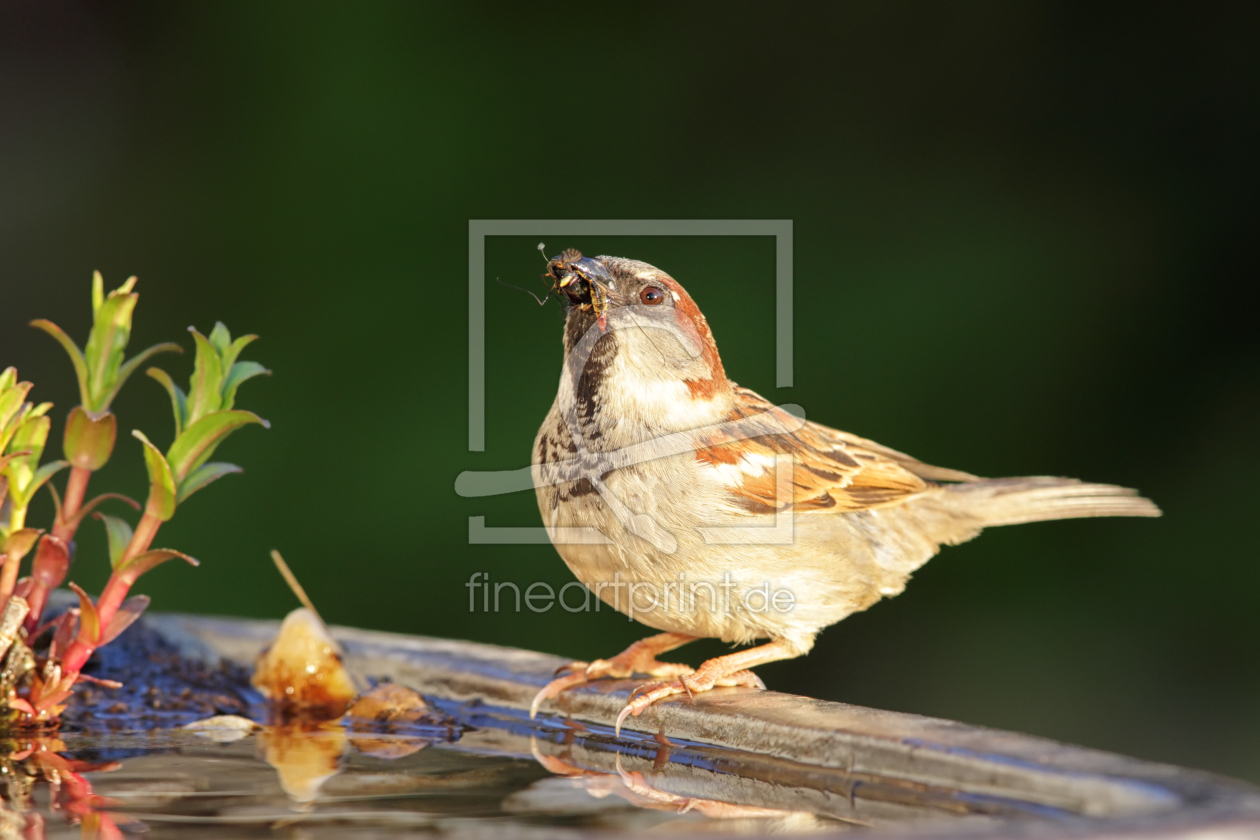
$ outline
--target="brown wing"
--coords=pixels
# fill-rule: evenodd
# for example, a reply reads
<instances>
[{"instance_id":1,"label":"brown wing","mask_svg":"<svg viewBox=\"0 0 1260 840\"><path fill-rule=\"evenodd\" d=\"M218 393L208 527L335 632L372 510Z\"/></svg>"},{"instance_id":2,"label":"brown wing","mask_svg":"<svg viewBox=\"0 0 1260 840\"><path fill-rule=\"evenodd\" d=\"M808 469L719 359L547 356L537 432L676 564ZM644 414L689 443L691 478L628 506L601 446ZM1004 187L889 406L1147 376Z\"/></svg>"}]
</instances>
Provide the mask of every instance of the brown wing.
<instances>
[{"instance_id":1,"label":"brown wing","mask_svg":"<svg viewBox=\"0 0 1260 840\"><path fill-rule=\"evenodd\" d=\"M766 434L743 439L718 433L707 436L696 458L720 471L740 504L752 512L764 513L783 508L787 501L776 492L776 457L786 455L793 457L792 501L797 510L830 509L852 511L895 504L934 485L931 481L971 481L977 478L961 472L934 467L870 441L811 422L792 432L782 431L800 423L755 392L735 386L736 406L729 419L766 427Z\"/></svg>"}]
</instances>

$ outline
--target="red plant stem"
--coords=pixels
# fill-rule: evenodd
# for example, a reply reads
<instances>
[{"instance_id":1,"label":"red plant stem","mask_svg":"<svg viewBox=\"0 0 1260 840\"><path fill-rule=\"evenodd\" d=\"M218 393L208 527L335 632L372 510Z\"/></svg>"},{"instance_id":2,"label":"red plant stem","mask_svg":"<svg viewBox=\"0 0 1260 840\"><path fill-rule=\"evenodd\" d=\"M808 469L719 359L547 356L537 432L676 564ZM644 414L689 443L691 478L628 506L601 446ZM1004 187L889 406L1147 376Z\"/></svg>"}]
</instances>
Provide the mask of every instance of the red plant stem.
<instances>
[{"instance_id":1,"label":"red plant stem","mask_svg":"<svg viewBox=\"0 0 1260 840\"><path fill-rule=\"evenodd\" d=\"M32 584L31 590L28 594L27 599L30 606L30 611L24 623L28 635L40 626L40 620L50 592L49 587L37 582Z\"/></svg>"},{"instance_id":2,"label":"red plant stem","mask_svg":"<svg viewBox=\"0 0 1260 840\"><path fill-rule=\"evenodd\" d=\"M61 516L54 524L53 535L67 542L73 539L79 523L73 521L83 503L92 471L81 467L72 467L66 487Z\"/></svg>"},{"instance_id":3,"label":"red plant stem","mask_svg":"<svg viewBox=\"0 0 1260 840\"><path fill-rule=\"evenodd\" d=\"M14 591L21 559L17 557L11 557L6 555L3 567L0 571L0 602L7 602Z\"/></svg>"},{"instance_id":4,"label":"red plant stem","mask_svg":"<svg viewBox=\"0 0 1260 840\"><path fill-rule=\"evenodd\" d=\"M88 645L77 639L69 646L63 658L63 666L67 674L79 672L95 650L95 645Z\"/></svg>"},{"instance_id":5,"label":"red plant stem","mask_svg":"<svg viewBox=\"0 0 1260 840\"><path fill-rule=\"evenodd\" d=\"M76 638L71 644L62 658L63 669L66 674L77 674L84 666L96 648L96 644L88 644ZM49 689L55 687L50 684Z\"/></svg>"},{"instance_id":6,"label":"red plant stem","mask_svg":"<svg viewBox=\"0 0 1260 840\"><path fill-rule=\"evenodd\" d=\"M59 568L51 568L46 560L47 553L61 554L64 550L66 560L69 561L69 546L52 535L45 535L38 544L32 566L32 578L30 590L26 597L31 610L24 623L29 637L41 624L42 614L50 592L63 582L69 567L69 563L58 563Z\"/></svg>"},{"instance_id":7,"label":"red plant stem","mask_svg":"<svg viewBox=\"0 0 1260 840\"><path fill-rule=\"evenodd\" d=\"M139 522L125 551L122 562L132 559L148 550L163 521L146 511Z\"/></svg>"},{"instance_id":8,"label":"red plant stem","mask_svg":"<svg viewBox=\"0 0 1260 840\"><path fill-rule=\"evenodd\" d=\"M106 629L122 604L136 579L130 575L120 575L116 569L109 579L97 601L96 606L102 633ZM161 524L161 520L146 512L142 517L129 544L120 567L128 560L148 550ZM70 646L62 658L64 673L78 673L96 649L96 644L89 644L77 639Z\"/></svg>"}]
</instances>

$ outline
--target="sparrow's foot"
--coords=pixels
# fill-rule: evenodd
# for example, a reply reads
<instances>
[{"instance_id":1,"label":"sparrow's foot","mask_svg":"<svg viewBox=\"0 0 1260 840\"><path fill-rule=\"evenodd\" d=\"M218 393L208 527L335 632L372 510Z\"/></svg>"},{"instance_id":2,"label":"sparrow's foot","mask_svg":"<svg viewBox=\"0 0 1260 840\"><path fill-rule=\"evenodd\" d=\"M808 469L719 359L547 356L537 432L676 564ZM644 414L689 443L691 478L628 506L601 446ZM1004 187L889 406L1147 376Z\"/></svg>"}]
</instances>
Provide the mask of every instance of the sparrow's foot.
<instances>
[{"instance_id":1,"label":"sparrow's foot","mask_svg":"<svg viewBox=\"0 0 1260 840\"><path fill-rule=\"evenodd\" d=\"M747 668L800 655L800 648L783 641L777 640L765 644L713 659L704 663L695 672L671 681L660 681L639 686L631 695L630 701L618 716L615 728L618 737L623 723L628 716L637 716L657 701L676 694L686 693L690 696L718 686L743 686L764 689L764 683Z\"/></svg>"},{"instance_id":2,"label":"sparrow's foot","mask_svg":"<svg viewBox=\"0 0 1260 840\"><path fill-rule=\"evenodd\" d=\"M656 659L657 655L691 641L696 637L673 633L663 633L635 643L626 650L610 659L599 659L592 662L573 662L557 670L557 678L548 683L535 697L531 704L530 717L534 718L543 702L574 686L599 678L626 679L638 673L664 680L692 673L694 669L684 664L660 662Z\"/></svg>"},{"instance_id":3,"label":"sparrow's foot","mask_svg":"<svg viewBox=\"0 0 1260 840\"><path fill-rule=\"evenodd\" d=\"M656 702L671 696L685 693L690 697L717 687L748 687L765 690L765 685L757 675L747 669L723 675L721 667L708 668L711 663L720 663L720 658L704 664L697 672L684 675L675 680L650 682L639 686L631 693L630 700L618 716L615 727L616 734L619 738L621 725L628 716L637 716Z\"/></svg>"}]
</instances>

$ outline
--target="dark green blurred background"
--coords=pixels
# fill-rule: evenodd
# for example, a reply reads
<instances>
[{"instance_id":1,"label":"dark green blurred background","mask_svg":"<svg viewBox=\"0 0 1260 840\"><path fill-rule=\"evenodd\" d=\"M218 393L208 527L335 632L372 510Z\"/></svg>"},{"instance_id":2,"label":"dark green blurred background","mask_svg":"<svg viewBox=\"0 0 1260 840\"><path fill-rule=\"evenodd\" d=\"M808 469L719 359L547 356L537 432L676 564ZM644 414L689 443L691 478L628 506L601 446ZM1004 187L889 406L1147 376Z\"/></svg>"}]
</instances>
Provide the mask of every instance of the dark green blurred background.
<instances>
[{"instance_id":1,"label":"dark green blurred background","mask_svg":"<svg viewBox=\"0 0 1260 840\"><path fill-rule=\"evenodd\" d=\"M460 471L522 467L559 377L561 311L499 284L488 284L488 450L467 453L467 223L470 218L787 218L795 221L796 387L775 390L771 239L547 239L549 254L569 246L650 260L684 282L710 318L731 377L814 417L941 464L987 475L1060 474L1137 486L1165 508L1165 519L1052 523L996 530L931 562L902 595L825 632L811 657L762 669L768 684L783 690L1009 728L1260 780L1260 561L1253 545L1260 460L1256 273L1257 7L1213 3L1131 15L1101 4L867 3L773 13L758 5L636 5L632 11L586 6L254 3L152 4L4 0L0 15L0 363L17 365L60 420L76 399L70 366L50 339L24 326L32 317L51 317L82 341L89 322L89 272L99 267L112 287L135 272L142 294L133 348L211 328L215 320L264 336L248 353L276 372L244 387L239 401L274 424L242 431L219 452L247 468L190 501L157 540L202 558L201 569L165 567L141 583L159 608L279 617L295 604L266 557L281 548L331 622L524 646L585 658L609 655L645 631L615 614L469 614L465 583L474 570L521 583L572 579L549 546L468 546L468 516L485 515L489 525L537 525L533 494L466 501L452 491ZM122 429L142 428L164 447L171 437L166 396L142 376L115 403ZM488 276L542 291L537 238L489 241ZM140 444L124 438L97 486L144 495ZM94 588L105 579L104 537L86 525L73 578ZM692 663L723 648L709 643L685 651ZM184 378L188 357L164 363Z\"/></svg>"}]
</instances>

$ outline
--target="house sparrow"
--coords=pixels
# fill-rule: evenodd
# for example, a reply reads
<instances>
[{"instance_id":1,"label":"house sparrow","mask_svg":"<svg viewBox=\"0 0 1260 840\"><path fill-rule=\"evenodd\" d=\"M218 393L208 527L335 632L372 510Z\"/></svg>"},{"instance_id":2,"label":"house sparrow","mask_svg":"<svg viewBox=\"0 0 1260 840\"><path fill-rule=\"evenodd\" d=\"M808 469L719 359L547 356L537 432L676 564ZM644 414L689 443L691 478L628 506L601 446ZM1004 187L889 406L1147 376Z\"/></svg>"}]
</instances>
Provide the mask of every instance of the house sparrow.
<instances>
[{"instance_id":1,"label":"house sparrow","mask_svg":"<svg viewBox=\"0 0 1260 840\"><path fill-rule=\"evenodd\" d=\"M1130 489L1055 477L988 479L933 466L869 440L805 420L728 379L706 318L680 284L663 271L640 261L604 256L590 259L571 249L549 262L548 275L569 304L564 333L565 362L556 399L535 440L532 471L539 507L551 540L575 576L601 601L660 631L610 659L573 663L537 694L530 713L567 688L598 678L653 677L633 692L616 725L666 696L704 692L716 686L765 686L748 668L807 654L820 630L903 590L909 575L945 546L966 542L988 526L1091 516L1160 516L1159 508ZM707 636L733 643L768 642L705 662L697 669L656 660L660 654Z\"/></svg>"}]
</instances>

